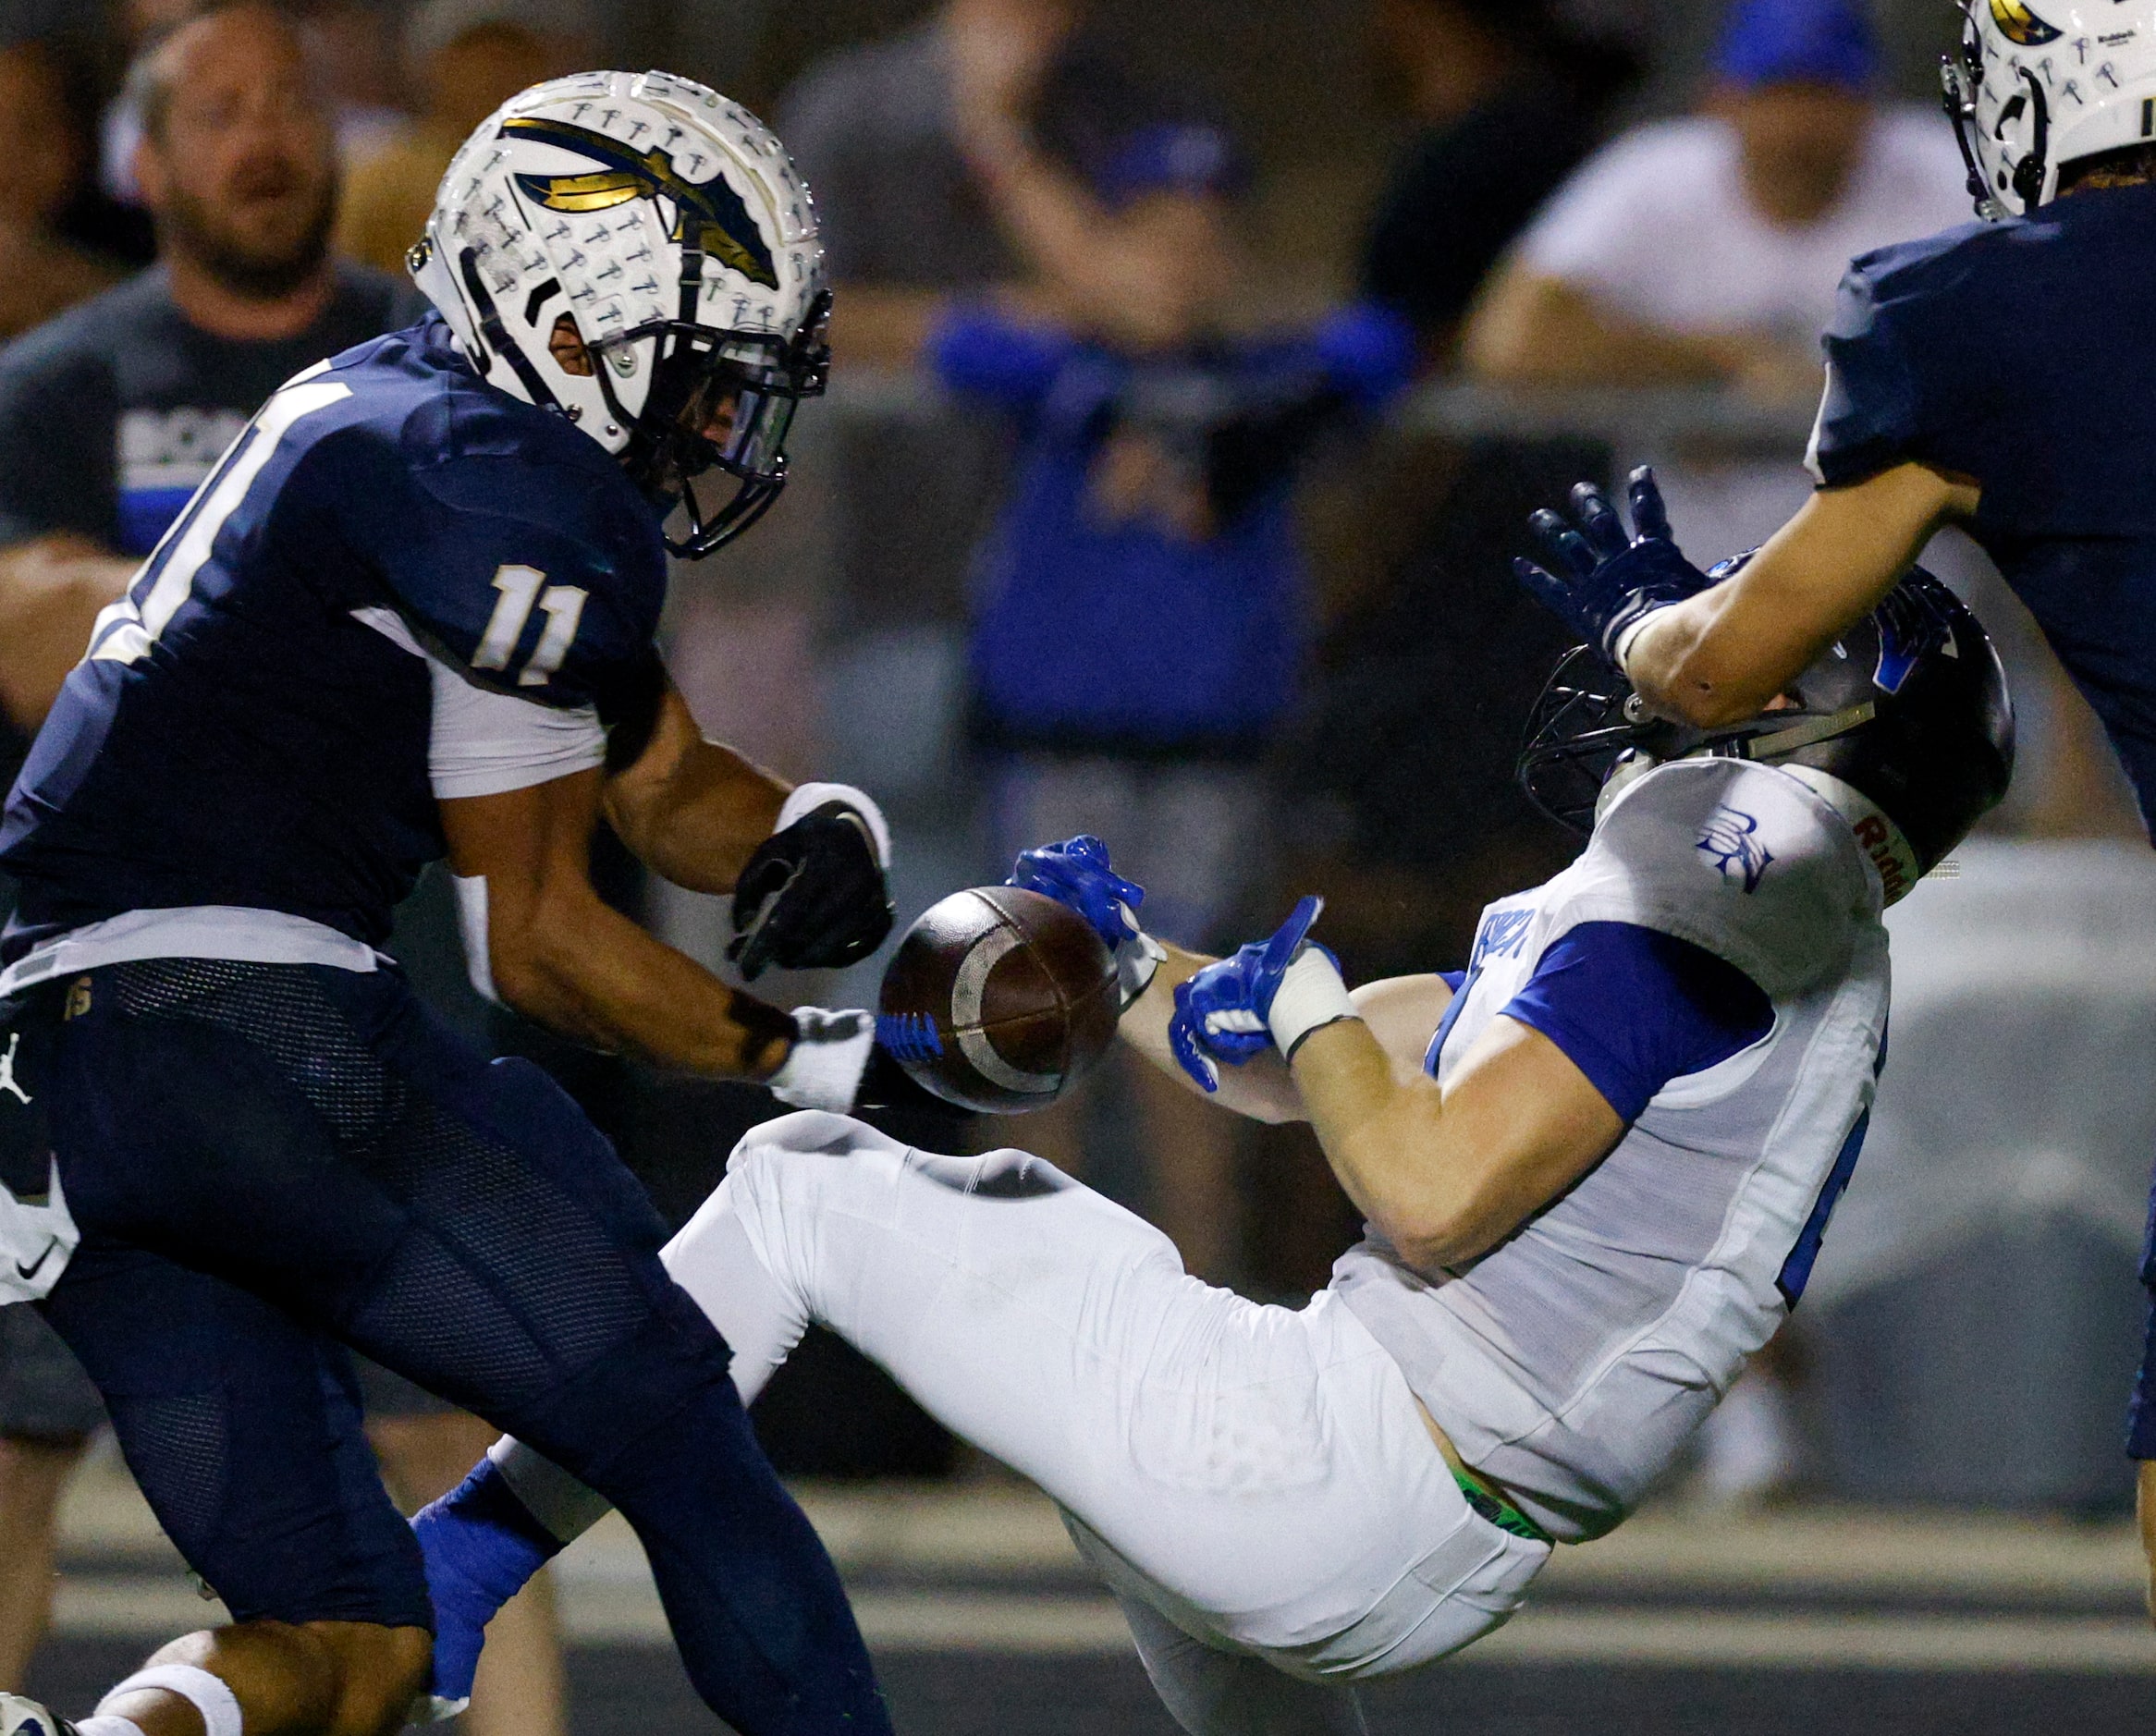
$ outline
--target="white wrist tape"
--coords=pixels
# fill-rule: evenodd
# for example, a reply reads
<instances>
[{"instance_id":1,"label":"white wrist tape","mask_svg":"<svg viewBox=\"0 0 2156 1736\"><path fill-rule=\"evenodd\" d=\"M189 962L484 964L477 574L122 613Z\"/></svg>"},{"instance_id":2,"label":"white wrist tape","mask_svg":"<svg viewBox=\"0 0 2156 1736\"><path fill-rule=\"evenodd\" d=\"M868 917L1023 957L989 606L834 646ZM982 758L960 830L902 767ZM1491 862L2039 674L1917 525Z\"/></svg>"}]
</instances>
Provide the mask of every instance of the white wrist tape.
<instances>
[{"instance_id":1,"label":"white wrist tape","mask_svg":"<svg viewBox=\"0 0 2156 1736\"><path fill-rule=\"evenodd\" d=\"M221 1679L200 1668L178 1664L149 1667L116 1685L98 1705L100 1714L116 1699L142 1691L161 1690L183 1698L195 1707L203 1721L206 1736L242 1736L242 1709L229 1686Z\"/></svg>"},{"instance_id":2,"label":"white wrist tape","mask_svg":"<svg viewBox=\"0 0 2156 1736\"><path fill-rule=\"evenodd\" d=\"M1292 1059L1298 1045L1314 1032L1329 1024L1360 1017L1337 967L1325 950L1310 945L1298 955L1284 972L1267 1020L1275 1045L1283 1057Z\"/></svg>"},{"instance_id":3,"label":"white wrist tape","mask_svg":"<svg viewBox=\"0 0 2156 1736\"><path fill-rule=\"evenodd\" d=\"M786 1061L766 1085L775 1097L792 1107L844 1114L851 1109L874 1048L876 1023L872 1014L858 1010L832 1011L802 1007L792 1013L798 1035Z\"/></svg>"},{"instance_id":4,"label":"white wrist tape","mask_svg":"<svg viewBox=\"0 0 2156 1736\"><path fill-rule=\"evenodd\" d=\"M774 832L782 831L824 805L837 801L856 813L869 832L879 866L888 870L891 861L891 839L888 825L877 804L866 793L854 787L832 783L806 783L795 788L782 807Z\"/></svg>"},{"instance_id":5,"label":"white wrist tape","mask_svg":"<svg viewBox=\"0 0 2156 1736\"><path fill-rule=\"evenodd\" d=\"M1148 989L1167 955L1163 946L1138 927L1134 917L1125 906L1121 909L1133 932L1114 948L1114 959L1118 976L1121 1008L1126 1010Z\"/></svg>"},{"instance_id":6,"label":"white wrist tape","mask_svg":"<svg viewBox=\"0 0 2156 1736\"><path fill-rule=\"evenodd\" d=\"M488 928L489 903L486 877L451 875L469 980L475 992L488 1003L500 1004L491 971Z\"/></svg>"}]
</instances>

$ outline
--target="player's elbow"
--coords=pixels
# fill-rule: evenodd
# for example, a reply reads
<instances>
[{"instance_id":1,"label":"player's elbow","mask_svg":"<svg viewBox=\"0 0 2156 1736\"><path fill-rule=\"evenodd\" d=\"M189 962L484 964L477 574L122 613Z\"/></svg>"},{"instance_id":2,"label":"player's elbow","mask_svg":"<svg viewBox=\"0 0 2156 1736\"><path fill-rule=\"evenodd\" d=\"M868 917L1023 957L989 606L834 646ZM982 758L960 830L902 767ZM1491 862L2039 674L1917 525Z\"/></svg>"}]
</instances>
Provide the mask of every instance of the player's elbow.
<instances>
[{"instance_id":1,"label":"player's elbow","mask_svg":"<svg viewBox=\"0 0 2156 1736\"><path fill-rule=\"evenodd\" d=\"M1459 1187L1456 1179L1465 1165L1441 1160L1432 1164L1419 1184L1398 1188L1390 1198L1379 1201L1372 1219L1383 1236L1411 1267L1427 1272L1456 1266L1489 1252L1516 1227L1516 1213L1509 1213L1502 1201L1487 1196L1478 1189Z\"/></svg>"},{"instance_id":2,"label":"player's elbow","mask_svg":"<svg viewBox=\"0 0 2156 1736\"><path fill-rule=\"evenodd\" d=\"M1432 1272L1457 1266L1479 1257L1500 1243L1510 1226L1493 1226L1484 1216L1466 1206L1428 1205L1390 1214L1390 1221L1378 1221L1378 1228L1407 1265L1415 1270Z\"/></svg>"},{"instance_id":3,"label":"player's elbow","mask_svg":"<svg viewBox=\"0 0 2156 1736\"><path fill-rule=\"evenodd\" d=\"M540 897L525 908L491 919L486 942L490 972L496 999L521 1014L557 1030L576 1031L582 1022L578 1015L585 998L579 989L600 931L594 919L604 908L594 894L582 899Z\"/></svg>"}]
</instances>

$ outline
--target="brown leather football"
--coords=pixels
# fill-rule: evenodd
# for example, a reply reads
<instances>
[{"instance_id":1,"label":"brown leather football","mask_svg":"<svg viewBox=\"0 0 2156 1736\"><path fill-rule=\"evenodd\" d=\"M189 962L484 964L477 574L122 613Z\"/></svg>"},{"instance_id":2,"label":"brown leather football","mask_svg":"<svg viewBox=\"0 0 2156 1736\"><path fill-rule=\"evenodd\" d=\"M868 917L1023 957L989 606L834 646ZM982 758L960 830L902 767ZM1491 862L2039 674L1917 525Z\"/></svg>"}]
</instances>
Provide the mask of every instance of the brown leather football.
<instances>
[{"instance_id":1,"label":"brown leather football","mask_svg":"<svg viewBox=\"0 0 2156 1736\"><path fill-rule=\"evenodd\" d=\"M951 1103L986 1113L1021 1113L1048 1106L1100 1058L1115 1037L1121 1001L1112 956L1090 924L1069 907L1040 894L1007 886L956 892L926 911L903 937L882 983L879 1025L880 1043L921 1086Z\"/></svg>"}]
</instances>

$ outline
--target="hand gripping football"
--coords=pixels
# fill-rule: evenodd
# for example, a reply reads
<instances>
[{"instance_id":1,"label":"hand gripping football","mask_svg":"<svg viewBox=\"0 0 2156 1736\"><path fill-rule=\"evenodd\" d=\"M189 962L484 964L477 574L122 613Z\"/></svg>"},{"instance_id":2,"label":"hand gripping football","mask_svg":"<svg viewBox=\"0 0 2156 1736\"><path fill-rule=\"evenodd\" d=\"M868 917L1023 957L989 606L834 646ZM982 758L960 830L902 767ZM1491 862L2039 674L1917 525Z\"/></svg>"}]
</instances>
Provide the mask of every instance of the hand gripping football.
<instances>
[{"instance_id":1,"label":"hand gripping football","mask_svg":"<svg viewBox=\"0 0 2156 1736\"><path fill-rule=\"evenodd\" d=\"M878 1028L879 1042L921 1086L950 1103L986 1113L1017 1114L1050 1105L1105 1054L1116 1034L1120 1000L1113 958L1087 921L1056 899L1019 888L996 886L954 893L923 915L903 938L883 981Z\"/></svg>"}]
</instances>

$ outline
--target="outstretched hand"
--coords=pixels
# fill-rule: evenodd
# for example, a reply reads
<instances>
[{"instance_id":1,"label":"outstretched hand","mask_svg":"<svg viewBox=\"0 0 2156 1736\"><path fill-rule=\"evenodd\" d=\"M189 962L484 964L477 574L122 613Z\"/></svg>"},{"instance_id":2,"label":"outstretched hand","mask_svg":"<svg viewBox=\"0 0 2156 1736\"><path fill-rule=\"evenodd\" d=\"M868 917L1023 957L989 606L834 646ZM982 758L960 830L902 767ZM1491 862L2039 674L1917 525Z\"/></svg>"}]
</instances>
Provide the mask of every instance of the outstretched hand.
<instances>
[{"instance_id":1,"label":"outstretched hand","mask_svg":"<svg viewBox=\"0 0 2156 1736\"><path fill-rule=\"evenodd\" d=\"M1614 507L1599 488L1583 482L1571 492L1572 521L1551 509L1537 510L1528 521L1550 566L1515 559L1514 573L1536 598L1562 619L1613 668L1625 632L1648 615L1708 589L1711 580L1684 556L1673 540L1666 509L1650 467L1634 471L1627 487L1635 531L1628 534Z\"/></svg>"},{"instance_id":2,"label":"outstretched hand","mask_svg":"<svg viewBox=\"0 0 2156 1736\"><path fill-rule=\"evenodd\" d=\"M1219 1062L1240 1067L1274 1045L1268 1020L1283 977L1307 943L1307 935L1323 910L1323 899L1309 895L1299 902L1286 923L1268 940L1245 945L1233 957L1210 964L1178 986L1169 1035L1171 1050L1182 1068L1209 1094L1219 1090Z\"/></svg>"},{"instance_id":3,"label":"outstretched hand","mask_svg":"<svg viewBox=\"0 0 2156 1736\"><path fill-rule=\"evenodd\" d=\"M1142 887L1114 873L1107 846L1096 837L1082 835L1064 842L1024 851L1016 860L1007 885L1051 897L1083 916L1112 949L1137 936L1142 932L1135 913L1146 897Z\"/></svg>"}]
</instances>

